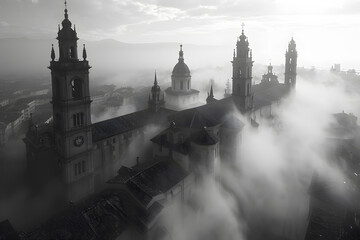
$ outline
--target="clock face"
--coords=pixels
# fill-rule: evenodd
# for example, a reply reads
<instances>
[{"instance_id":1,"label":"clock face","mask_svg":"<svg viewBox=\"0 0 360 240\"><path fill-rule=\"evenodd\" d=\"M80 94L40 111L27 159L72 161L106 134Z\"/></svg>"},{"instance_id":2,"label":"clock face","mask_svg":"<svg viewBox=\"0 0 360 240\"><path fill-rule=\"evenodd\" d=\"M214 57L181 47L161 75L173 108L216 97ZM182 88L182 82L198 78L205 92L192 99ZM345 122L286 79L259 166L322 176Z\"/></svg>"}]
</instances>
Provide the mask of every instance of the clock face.
<instances>
[{"instance_id":1,"label":"clock face","mask_svg":"<svg viewBox=\"0 0 360 240\"><path fill-rule=\"evenodd\" d=\"M74 140L74 144L75 146L80 147L84 142L84 138L81 136L77 136Z\"/></svg>"}]
</instances>

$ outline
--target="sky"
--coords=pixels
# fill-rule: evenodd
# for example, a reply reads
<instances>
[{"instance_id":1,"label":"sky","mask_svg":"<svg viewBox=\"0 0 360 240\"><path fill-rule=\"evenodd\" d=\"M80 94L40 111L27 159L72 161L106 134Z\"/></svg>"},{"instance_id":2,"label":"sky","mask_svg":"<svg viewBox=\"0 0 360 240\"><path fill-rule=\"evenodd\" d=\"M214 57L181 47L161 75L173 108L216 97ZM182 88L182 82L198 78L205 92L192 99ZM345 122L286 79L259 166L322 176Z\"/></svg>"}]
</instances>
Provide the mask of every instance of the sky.
<instances>
[{"instance_id":1,"label":"sky","mask_svg":"<svg viewBox=\"0 0 360 240\"><path fill-rule=\"evenodd\" d=\"M315 67L323 69L329 69L333 63L341 63L343 69L360 69L357 56L360 51L360 2L356 0L250 0L180 0L68 0L68 5L70 20L76 24L79 37L85 40L95 41L105 39L114 39L122 42L135 43L170 42L214 46L223 46L225 51L229 51L229 60L237 38L241 32L241 24L245 23L245 34L249 37L250 46L253 50L254 61L263 64L271 62L275 65L283 64L285 51L289 41L293 36L297 44L299 55L298 66ZM50 39L56 36L57 26L63 19L64 2L60 0L0 0L0 38L19 37L42 39Z\"/></svg>"}]
</instances>

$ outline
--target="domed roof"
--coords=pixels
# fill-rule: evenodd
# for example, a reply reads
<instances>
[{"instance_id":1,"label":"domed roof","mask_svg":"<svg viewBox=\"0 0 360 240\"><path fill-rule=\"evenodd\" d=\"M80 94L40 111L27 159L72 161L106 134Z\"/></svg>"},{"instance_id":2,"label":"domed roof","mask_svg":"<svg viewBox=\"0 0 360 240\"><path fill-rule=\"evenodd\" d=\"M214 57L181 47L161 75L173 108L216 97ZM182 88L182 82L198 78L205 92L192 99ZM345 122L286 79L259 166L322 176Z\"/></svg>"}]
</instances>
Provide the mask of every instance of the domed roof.
<instances>
[{"instance_id":1,"label":"domed roof","mask_svg":"<svg viewBox=\"0 0 360 240\"><path fill-rule=\"evenodd\" d=\"M172 73L173 76L186 76L186 77L190 76L190 71L187 65L185 64L183 56L182 45L180 45L179 57L178 62L174 67Z\"/></svg>"},{"instance_id":2,"label":"domed roof","mask_svg":"<svg viewBox=\"0 0 360 240\"><path fill-rule=\"evenodd\" d=\"M174 67L173 72L172 70L172 75L181 76L190 76L190 71L188 67L184 62L185 61L179 61Z\"/></svg>"}]
</instances>

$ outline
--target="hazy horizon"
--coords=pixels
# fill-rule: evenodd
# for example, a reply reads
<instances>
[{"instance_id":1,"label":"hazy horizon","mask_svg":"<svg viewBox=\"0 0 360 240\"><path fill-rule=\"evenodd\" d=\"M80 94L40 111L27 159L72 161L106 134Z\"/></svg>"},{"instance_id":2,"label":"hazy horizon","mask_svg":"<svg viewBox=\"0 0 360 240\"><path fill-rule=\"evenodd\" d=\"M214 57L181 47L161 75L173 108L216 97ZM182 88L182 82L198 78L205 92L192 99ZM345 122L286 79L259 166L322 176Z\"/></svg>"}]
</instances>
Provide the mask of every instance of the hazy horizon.
<instances>
[{"instance_id":1,"label":"hazy horizon","mask_svg":"<svg viewBox=\"0 0 360 240\"><path fill-rule=\"evenodd\" d=\"M236 39L241 33L241 24L245 22L245 34L249 37L250 46L253 50L254 61L260 64L267 64L270 60L275 65L281 65L284 61L284 56L287 45L293 35L296 42L299 54L298 66L310 67L314 66L323 69L328 69L335 63L340 63L344 69L359 69L356 58L348 52L360 52L360 34L356 30L360 25L360 3L354 0L325 1L271 0L272 1L258 0L254 2L221 0L202 1L204 0L173 2L158 0L145 1L141 0L131 1L127 0L119 1L72 0L68 1L69 18L76 27L80 40L93 41L111 39L130 44L141 43L178 43L221 47L229 54L227 60L231 59L232 50L235 46ZM0 3L0 38L16 38L55 39L57 32L57 26L63 19L64 1L24 0L11 1L5 0ZM212 58L210 50L207 57Z\"/></svg>"}]
</instances>

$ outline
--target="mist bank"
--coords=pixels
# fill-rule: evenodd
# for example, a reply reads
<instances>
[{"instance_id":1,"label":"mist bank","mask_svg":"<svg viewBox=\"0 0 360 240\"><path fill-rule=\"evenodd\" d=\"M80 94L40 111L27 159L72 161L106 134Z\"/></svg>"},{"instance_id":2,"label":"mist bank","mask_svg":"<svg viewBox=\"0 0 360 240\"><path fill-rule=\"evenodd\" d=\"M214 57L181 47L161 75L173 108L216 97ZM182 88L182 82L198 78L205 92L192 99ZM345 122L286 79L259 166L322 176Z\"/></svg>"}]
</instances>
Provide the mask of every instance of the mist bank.
<instances>
[{"instance_id":1,"label":"mist bank","mask_svg":"<svg viewBox=\"0 0 360 240\"><path fill-rule=\"evenodd\" d=\"M333 114L344 111L350 113L359 114L358 106L360 95L357 89L350 89L347 83L339 76L329 73L316 74L306 79L299 76L296 89L278 104L274 104L273 113L275 117L270 119L262 118L256 120L262 124L257 128L252 128L246 117L237 112L233 112L246 124L242 133L242 139L238 139L237 148L238 152L233 164L222 164L215 176L209 175L202 176L203 181L198 181L193 190L193 194L187 202L175 202L164 211L160 219L159 224L166 233L163 239L242 239L286 239L293 240L304 239L309 218L309 189L314 173L322 173L327 180L343 183L346 178L342 164L342 158L334 154L333 143L330 138L332 125L335 121Z\"/></svg>"},{"instance_id":2,"label":"mist bank","mask_svg":"<svg viewBox=\"0 0 360 240\"><path fill-rule=\"evenodd\" d=\"M100 78L102 79L114 76L118 76L120 81L125 81L128 77L126 72L135 72L141 70L150 70L153 72L157 69L171 71L173 67L177 62L180 43L155 43L133 44L125 43L114 40L88 41L84 41L80 39L78 42L78 51L80 57L82 52L82 45L86 44L88 59L92 68L91 70L92 78L96 79ZM54 49L58 57L58 44L56 39L51 39L41 40L21 38L0 39L0 75L2 77L48 76L49 72L48 67L50 59L51 44L54 44ZM184 45L184 50L185 60L191 68L208 67L214 67L223 65L231 60L232 50L222 46L202 46L201 45ZM120 73L125 73L123 78Z\"/></svg>"}]
</instances>

